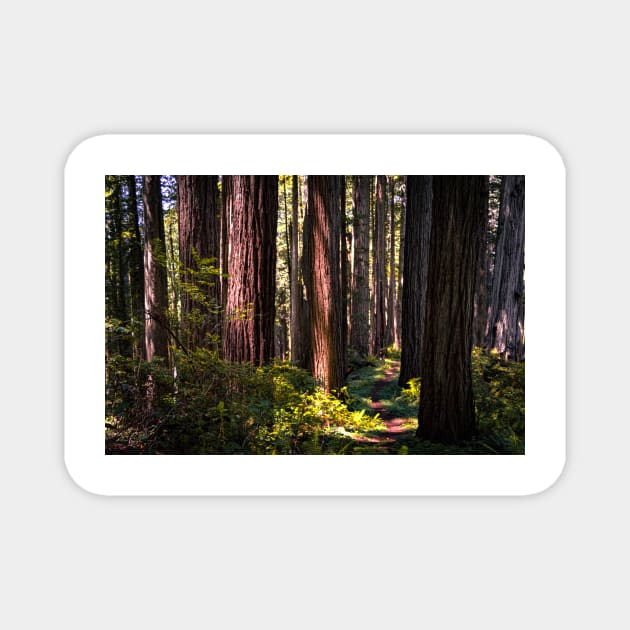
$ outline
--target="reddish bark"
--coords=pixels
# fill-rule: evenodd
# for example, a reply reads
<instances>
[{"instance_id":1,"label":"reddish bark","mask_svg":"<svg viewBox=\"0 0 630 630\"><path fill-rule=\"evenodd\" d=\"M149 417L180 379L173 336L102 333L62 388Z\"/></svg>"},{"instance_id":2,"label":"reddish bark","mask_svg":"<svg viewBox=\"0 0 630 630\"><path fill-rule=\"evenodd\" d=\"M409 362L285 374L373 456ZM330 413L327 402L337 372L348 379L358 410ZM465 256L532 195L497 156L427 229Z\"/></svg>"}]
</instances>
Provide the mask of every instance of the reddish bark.
<instances>
[{"instance_id":1,"label":"reddish bark","mask_svg":"<svg viewBox=\"0 0 630 630\"><path fill-rule=\"evenodd\" d=\"M305 278L310 318L313 375L322 385L326 391L339 390L343 385L345 374L345 358L341 324L342 314L342 306L340 280L340 229L339 194L340 178L336 176L308 176L307 230L308 246L305 242Z\"/></svg>"},{"instance_id":2,"label":"reddish bark","mask_svg":"<svg viewBox=\"0 0 630 630\"><path fill-rule=\"evenodd\" d=\"M223 346L224 358L231 361L249 362L260 365L270 362L274 353L276 236L277 232L278 200L278 176L225 176L223 180L223 190L227 210L231 218L227 292Z\"/></svg>"}]
</instances>

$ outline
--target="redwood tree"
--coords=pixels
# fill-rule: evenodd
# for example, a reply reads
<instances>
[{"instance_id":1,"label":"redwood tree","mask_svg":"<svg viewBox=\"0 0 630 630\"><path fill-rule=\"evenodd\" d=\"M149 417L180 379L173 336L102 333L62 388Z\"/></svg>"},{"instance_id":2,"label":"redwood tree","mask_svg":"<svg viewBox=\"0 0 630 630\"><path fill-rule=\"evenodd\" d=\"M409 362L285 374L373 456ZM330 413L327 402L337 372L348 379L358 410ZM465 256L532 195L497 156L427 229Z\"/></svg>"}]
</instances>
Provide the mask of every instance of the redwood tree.
<instances>
[{"instance_id":1,"label":"redwood tree","mask_svg":"<svg viewBox=\"0 0 630 630\"><path fill-rule=\"evenodd\" d=\"M477 427L473 398L471 368L473 306L479 248L479 233L486 216L488 199L488 178L481 176L434 176L433 181L433 203L430 250L427 284L427 298L422 355L422 384L419 413L418 437L447 444L469 439L475 435Z\"/></svg>"},{"instance_id":2,"label":"redwood tree","mask_svg":"<svg viewBox=\"0 0 630 630\"><path fill-rule=\"evenodd\" d=\"M369 286L369 199L370 195L369 184L369 176L353 176L353 213L352 236L352 265L351 288L350 341L350 347L362 356L366 356L369 352L369 311L370 307Z\"/></svg>"},{"instance_id":3,"label":"redwood tree","mask_svg":"<svg viewBox=\"0 0 630 630\"><path fill-rule=\"evenodd\" d=\"M212 268L218 269L220 253L219 249L220 235L217 176L177 176L177 193L179 236L179 258L182 270L181 277L183 289L181 293L181 309L184 334L186 341L195 346L203 345L209 333L214 334L219 333L220 277L216 274L209 273L207 262L204 269L199 267L199 261L212 259Z\"/></svg>"},{"instance_id":4,"label":"redwood tree","mask_svg":"<svg viewBox=\"0 0 630 630\"><path fill-rule=\"evenodd\" d=\"M346 354L348 342L348 307L349 303L348 296L348 258L346 234L346 177L341 175L339 185L339 207L340 227L339 232L340 244L339 248L340 254L340 282L342 307L341 326L342 332L343 354Z\"/></svg>"},{"instance_id":5,"label":"redwood tree","mask_svg":"<svg viewBox=\"0 0 630 630\"><path fill-rule=\"evenodd\" d=\"M488 318L488 346L507 358L519 360L524 359L524 339L523 334L524 320L524 279L525 201L525 177L521 175L509 175L502 178L501 201L494 268L492 294Z\"/></svg>"},{"instance_id":6,"label":"redwood tree","mask_svg":"<svg viewBox=\"0 0 630 630\"><path fill-rule=\"evenodd\" d=\"M292 205L290 239L291 244L290 249L290 297L291 301L290 322L291 356L291 360L296 363L299 363L301 359L301 321L302 303L303 299L302 292L302 288L299 281L299 226L298 211L299 207L298 184L298 175L292 175Z\"/></svg>"},{"instance_id":7,"label":"redwood tree","mask_svg":"<svg viewBox=\"0 0 630 630\"><path fill-rule=\"evenodd\" d=\"M385 221L386 199L386 177L379 174L376 178L375 195L375 204L372 237L373 254L372 259L372 319L370 325L370 352L374 355L382 355L386 344L385 334L386 312L385 292L386 288L386 274Z\"/></svg>"},{"instance_id":8,"label":"redwood tree","mask_svg":"<svg viewBox=\"0 0 630 630\"><path fill-rule=\"evenodd\" d=\"M223 176L223 187L226 209L230 216L228 276L223 345L224 358L231 361L250 362L260 366L271 361L274 351L276 238L277 232L278 202L278 176Z\"/></svg>"},{"instance_id":9,"label":"redwood tree","mask_svg":"<svg viewBox=\"0 0 630 630\"><path fill-rule=\"evenodd\" d=\"M410 379L421 376L425 312L427 299L427 276L430 251L431 224L433 191L432 193L432 176L411 176L407 176L407 198L405 222L402 299L401 318L401 364L399 380L400 387L404 387Z\"/></svg>"},{"instance_id":10,"label":"redwood tree","mask_svg":"<svg viewBox=\"0 0 630 630\"><path fill-rule=\"evenodd\" d=\"M485 337L485 333L488 314L488 297L487 293L488 281L488 231L489 203L485 219L479 233L479 248L474 303L473 332L473 345L478 346L483 346Z\"/></svg>"},{"instance_id":11,"label":"redwood tree","mask_svg":"<svg viewBox=\"0 0 630 630\"><path fill-rule=\"evenodd\" d=\"M156 357L168 358L168 330L167 313L168 309L167 286L167 280L165 264L165 241L161 187L161 179L159 175L143 176L144 243L145 352L147 361L151 362Z\"/></svg>"},{"instance_id":12,"label":"redwood tree","mask_svg":"<svg viewBox=\"0 0 630 630\"><path fill-rule=\"evenodd\" d=\"M144 330L144 273L143 248L141 235L136 187L136 179L134 175L130 175L126 177L127 193L127 202L129 221L130 240L129 263L131 308L131 314L134 325L134 351L138 357L145 357Z\"/></svg>"},{"instance_id":13,"label":"redwood tree","mask_svg":"<svg viewBox=\"0 0 630 630\"><path fill-rule=\"evenodd\" d=\"M342 305L340 279L340 228L341 224L339 206L341 180L339 176L308 176L308 198L305 222L305 236L308 240L305 244L305 282L309 307L312 350L312 368L315 379L319 381L326 391L337 390L342 387L345 374L345 357L341 323L342 315Z\"/></svg>"},{"instance_id":14,"label":"redwood tree","mask_svg":"<svg viewBox=\"0 0 630 630\"><path fill-rule=\"evenodd\" d=\"M395 185L394 176L388 176L387 180L389 185L388 206L389 229L388 232L388 273L387 296L387 315L386 338L386 345L388 346L394 343L397 336L396 301L395 241L395 206L394 202L395 192Z\"/></svg>"},{"instance_id":15,"label":"redwood tree","mask_svg":"<svg viewBox=\"0 0 630 630\"><path fill-rule=\"evenodd\" d=\"M396 320L397 324L395 334L395 347L401 349L402 347L402 339L401 335L402 319L403 272L404 270L404 250L406 210L406 176L402 176L402 181L399 189L400 199L400 217L399 240L398 267L399 271L398 275L396 305Z\"/></svg>"}]
</instances>

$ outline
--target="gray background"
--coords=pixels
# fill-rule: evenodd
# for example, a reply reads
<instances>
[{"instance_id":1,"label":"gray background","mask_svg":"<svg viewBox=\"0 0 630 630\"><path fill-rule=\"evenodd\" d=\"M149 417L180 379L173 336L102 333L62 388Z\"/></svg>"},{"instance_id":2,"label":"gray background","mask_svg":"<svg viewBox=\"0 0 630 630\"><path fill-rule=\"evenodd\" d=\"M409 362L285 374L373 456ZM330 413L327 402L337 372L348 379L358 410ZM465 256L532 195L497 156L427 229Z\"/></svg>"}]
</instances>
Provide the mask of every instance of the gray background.
<instances>
[{"instance_id":1,"label":"gray background","mask_svg":"<svg viewBox=\"0 0 630 630\"><path fill-rule=\"evenodd\" d=\"M1 129L2 217L2 456L1 576L4 582L0 618L8 628L210 627L245 628L397 627L419 623L430 628L473 627L496 628L569 627L621 627L627 623L628 520L627 475L628 414L621 402L628 389L627 295L628 169L627 22L617 2L573 3L567 11L561 3L441 2L426 6L396 2L240 3L60 3L13 3L2 11L3 88ZM405 499L184 499L98 498L76 488L66 475L62 459L62 177L65 158L80 140L100 132L293 132L512 132L537 134L551 141L564 157L568 173L568 461L564 475L548 492L529 498ZM564 361L549 347L549 361Z\"/></svg>"}]
</instances>

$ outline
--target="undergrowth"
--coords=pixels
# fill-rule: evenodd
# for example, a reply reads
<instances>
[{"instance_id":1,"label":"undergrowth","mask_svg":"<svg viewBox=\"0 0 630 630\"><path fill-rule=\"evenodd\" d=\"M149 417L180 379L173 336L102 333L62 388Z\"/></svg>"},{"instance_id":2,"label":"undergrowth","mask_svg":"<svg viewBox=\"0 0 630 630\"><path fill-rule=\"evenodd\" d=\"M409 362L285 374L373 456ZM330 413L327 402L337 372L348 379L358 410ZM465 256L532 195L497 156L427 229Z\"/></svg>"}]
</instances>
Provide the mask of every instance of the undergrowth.
<instances>
[{"instance_id":1,"label":"undergrowth","mask_svg":"<svg viewBox=\"0 0 630 630\"><path fill-rule=\"evenodd\" d=\"M323 392L306 372L287 363L277 363L269 367L257 368L251 365L225 362L215 352L201 349L188 356L176 355L177 375L176 379L161 361L135 364L128 358L116 356L107 364L106 401L106 450L110 453L181 454L329 454L353 452L357 436L384 428L379 419L366 414L364 410L351 408L342 400L348 392L339 392L339 397ZM150 409L146 402L149 387L155 392Z\"/></svg>"},{"instance_id":2,"label":"undergrowth","mask_svg":"<svg viewBox=\"0 0 630 630\"><path fill-rule=\"evenodd\" d=\"M337 395L324 393L306 372L285 362L263 368L222 361L214 351L199 349L189 355L175 354L176 373L158 359L151 364L118 355L112 356L106 366L106 452L128 454L363 454L384 452L367 441L386 429L381 417L372 410L370 396L376 383L392 367L393 355L383 360L373 358L351 373L346 387ZM383 411L392 417L403 418L410 431L396 443L394 452L401 454L516 454L524 452L524 364L503 361L496 355L488 355L476 348L473 353L473 384L479 428L477 439L452 447L415 439L421 382L415 378L402 390L397 384L397 375L379 391Z\"/></svg>"}]
</instances>

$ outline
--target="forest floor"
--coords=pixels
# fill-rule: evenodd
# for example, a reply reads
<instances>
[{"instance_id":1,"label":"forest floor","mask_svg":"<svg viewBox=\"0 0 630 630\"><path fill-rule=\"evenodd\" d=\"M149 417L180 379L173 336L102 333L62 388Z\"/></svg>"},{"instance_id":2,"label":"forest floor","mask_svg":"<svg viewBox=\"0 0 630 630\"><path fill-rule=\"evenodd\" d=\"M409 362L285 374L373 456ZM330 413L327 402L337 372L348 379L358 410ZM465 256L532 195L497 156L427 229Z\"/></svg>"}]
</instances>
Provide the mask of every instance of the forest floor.
<instances>
[{"instance_id":1,"label":"forest floor","mask_svg":"<svg viewBox=\"0 0 630 630\"><path fill-rule=\"evenodd\" d=\"M400 362L396 359L387 359L375 365L363 368L352 375L349 380L349 392L354 398L358 399L370 410L372 415L378 414L384 428L353 438L362 445L354 450L358 453L397 454L414 438L417 427L417 408L403 396L398 381Z\"/></svg>"},{"instance_id":2,"label":"forest floor","mask_svg":"<svg viewBox=\"0 0 630 630\"><path fill-rule=\"evenodd\" d=\"M112 367L113 378L108 391L115 393L106 411L105 449L107 454L472 454L523 454L525 421L524 364L503 361L497 356L474 349L472 364L473 387L480 432L473 440L453 445L438 444L416 438L420 389L419 379L413 379L403 390L398 384L400 365L399 354L392 354L384 359L368 358L349 374L342 399L313 387L311 378L304 372L289 364L278 364L261 371L225 364L215 357L203 355L192 372L196 379L180 389L180 399L169 398L148 417L138 400L122 396L133 391L134 378L120 368L121 377ZM228 401L216 373L234 373L236 379L248 379L247 384Z\"/></svg>"}]
</instances>

